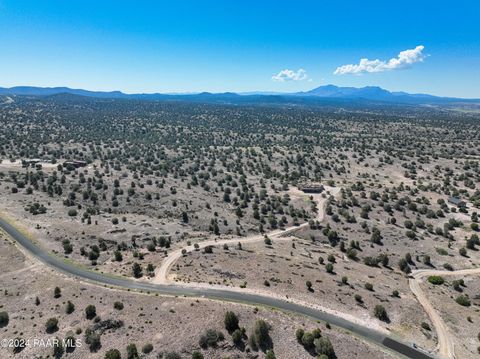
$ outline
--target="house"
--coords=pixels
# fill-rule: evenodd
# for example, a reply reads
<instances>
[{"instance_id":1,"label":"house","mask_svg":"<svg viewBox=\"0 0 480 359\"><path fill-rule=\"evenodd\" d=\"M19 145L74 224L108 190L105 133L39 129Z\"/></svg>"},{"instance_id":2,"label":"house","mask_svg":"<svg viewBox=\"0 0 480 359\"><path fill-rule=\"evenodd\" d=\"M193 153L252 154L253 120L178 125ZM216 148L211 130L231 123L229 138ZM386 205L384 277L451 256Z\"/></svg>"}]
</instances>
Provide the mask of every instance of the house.
<instances>
[{"instance_id":1,"label":"house","mask_svg":"<svg viewBox=\"0 0 480 359\"><path fill-rule=\"evenodd\" d=\"M466 208L466 202L461 200L459 197L450 196L448 199L448 203L450 203L450 204L460 208Z\"/></svg>"},{"instance_id":2,"label":"house","mask_svg":"<svg viewBox=\"0 0 480 359\"><path fill-rule=\"evenodd\" d=\"M75 160L73 161L75 166L78 167L83 167L87 166L87 162L82 160Z\"/></svg>"},{"instance_id":3,"label":"house","mask_svg":"<svg viewBox=\"0 0 480 359\"><path fill-rule=\"evenodd\" d=\"M301 187L299 189L305 193L321 193L325 190L324 189L323 185L310 185Z\"/></svg>"},{"instance_id":4,"label":"house","mask_svg":"<svg viewBox=\"0 0 480 359\"><path fill-rule=\"evenodd\" d=\"M34 166L35 165L41 162L41 160L39 159L24 159L22 162L28 165Z\"/></svg>"},{"instance_id":5,"label":"house","mask_svg":"<svg viewBox=\"0 0 480 359\"><path fill-rule=\"evenodd\" d=\"M82 160L75 160L71 161L65 161L63 164L64 167L75 167L73 168L85 167L87 164L87 162Z\"/></svg>"}]
</instances>

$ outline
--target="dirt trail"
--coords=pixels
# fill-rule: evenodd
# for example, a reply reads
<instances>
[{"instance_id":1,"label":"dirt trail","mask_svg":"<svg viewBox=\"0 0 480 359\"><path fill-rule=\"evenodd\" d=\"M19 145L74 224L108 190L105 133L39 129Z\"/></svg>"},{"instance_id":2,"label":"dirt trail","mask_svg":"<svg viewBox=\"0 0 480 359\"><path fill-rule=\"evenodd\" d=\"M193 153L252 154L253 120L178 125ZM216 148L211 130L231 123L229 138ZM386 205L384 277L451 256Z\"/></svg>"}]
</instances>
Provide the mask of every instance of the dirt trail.
<instances>
[{"instance_id":1,"label":"dirt trail","mask_svg":"<svg viewBox=\"0 0 480 359\"><path fill-rule=\"evenodd\" d=\"M441 317L432 305L421 288L421 284L425 277L434 275L445 276L459 276L480 274L480 268L472 268L468 269L464 269L455 271L435 270L425 269L427 270L417 270L412 272L412 278L409 279L409 285L412 292L422 306L432 322L437 333L438 339L438 345L439 355L443 358L451 359L456 358L455 353L454 343L445 323Z\"/></svg>"},{"instance_id":2,"label":"dirt trail","mask_svg":"<svg viewBox=\"0 0 480 359\"><path fill-rule=\"evenodd\" d=\"M33 270L40 267L40 265L39 263L36 263L25 266L24 268L23 268L0 274L0 279L5 277L12 278L17 278L15 277L25 272L31 271Z\"/></svg>"},{"instance_id":3,"label":"dirt trail","mask_svg":"<svg viewBox=\"0 0 480 359\"><path fill-rule=\"evenodd\" d=\"M287 296L288 301L294 303L317 309L355 323L361 325L371 328L386 335L388 331L376 322L367 317L358 317L322 306L304 302ZM183 256L182 251L184 249L188 252L196 250L193 245L191 245L171 252L158 269L152 282L156 284L169 284L173 282L169 275L170 270L177 260ZM220 285L212 285L205 283L199 283L193 282L189 283L179 282L176 285L194 289L210 288L225 289L236 292L245 293L258 294L274 298L285 299L276 294L258 289L250 289L229 287ZM211 245L214 246L220 246L224 244L252 243L264 240L265 236L264 234L220 240L210 240L197 243L199 250ZM329 193L325 198L320 194L312 194L313 200L317 201L318 209L316 220L320 222L324 221L325 209L329 195L336 197L340 194L340 188L325 186L325 191ZM292 240L287 235L292 232L309 225L308 223L304 223L298 226L292 226L282 230L275 230L266 234L269 238L276 241L283 241ZM310 196L296 189L289 189L292 195L305 197Z\"/></svg>"},{"instance_id":4,"label":"dirt trail","mask_svg":"<svg viewBox=\"0 0 480 359\"><path fill-rule=\"evenodd\" d=\"M437 334L438 340L438 346L439 354L442 358L446 358L450 359L455 358L454 353L454 345L447 328L443 320L437 312L433 307L421 288L420 283L422 282L418 279L412 278L409 282L410 289L424 309L430 319L431 320Z\"/></svg>"},{"instance_id":5,"label":"dirt trail","mask_svg":"<svg viewBox=\"0 0 480 359\"><path fill-rule=\"evenodd\" d=\"M171 282L168 277L171 268L178 259L182 257L182 250L189 252L202 249L208 246L217 246L225 244L252 243L264 240L265 236L261 234L243 237L219 240L210 240L197 243L199 247L195 248L193 245L180 248L169 253L167 258L161 263L160 267L156 270L156 274L153 279L153 283L162 284L167 284ZM268 237L277 241L282 240L290 240L282 236L309 225L308 223L304 223L298 226L292 226L282 230L276 230L266 233ZM324 198L321 194L312 194L313 199L317 201L318 206L317 221L322 222L324 218L324 213L328 197ZM331 193L329 194L336 197L340 192L340 188L325 186L325 191ZM296 189L290 189L290 192L295 195L307 196L306 194Z\"/></svg>"},{"instance_id":6,"label":"dirt trail","mask_svg":"<svg viewBox=\"0 0 480 359\"><path fill-rule=\"evenodd\" d=\"M416 270L412 272L413 277L417 279L421 279L430 276L434 275L447 276L456 276L473 275L480 274L480 268L468 268L470 269L465 269L453 271L443 270L426 269L422 270Z\"/></svg>"}]
</instances>

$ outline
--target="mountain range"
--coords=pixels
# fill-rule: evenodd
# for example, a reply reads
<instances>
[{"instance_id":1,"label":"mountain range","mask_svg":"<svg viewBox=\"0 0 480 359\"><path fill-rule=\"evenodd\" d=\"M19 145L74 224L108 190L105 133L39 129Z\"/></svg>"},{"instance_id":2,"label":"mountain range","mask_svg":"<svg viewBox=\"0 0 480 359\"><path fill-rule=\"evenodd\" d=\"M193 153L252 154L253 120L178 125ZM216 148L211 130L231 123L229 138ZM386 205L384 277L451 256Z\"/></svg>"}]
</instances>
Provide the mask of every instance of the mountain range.
<instances>
[{"instance_id":1,"label":"mountain range","mask_svg":"<svg viewBox=\"0 0 480 359\"><path fill-rule=\"evenodd\" d=\"M66 87L44 87L22 86L7 88L0 87L0 95L33 96L48 96L66 94L88 97L107 99L163 100L185 100L213 102L284 102L290 102L295 103L319 100L338 100L342 102L351 100L377 102L415 104L435 104L461 102L480 103L480 99L465 99L445 97L439 97L426 94L411 94L404 92L392 92L376 86L369 86L360 88L350 87L340 87L333 85L324 85L305 92L285 93L263 92L233 93L234 92L214 93L205 92L190 94L173 94L151 93L126 94L120 91L103 92L80 89L74 89Z\"/></svg>"}]
</instances>

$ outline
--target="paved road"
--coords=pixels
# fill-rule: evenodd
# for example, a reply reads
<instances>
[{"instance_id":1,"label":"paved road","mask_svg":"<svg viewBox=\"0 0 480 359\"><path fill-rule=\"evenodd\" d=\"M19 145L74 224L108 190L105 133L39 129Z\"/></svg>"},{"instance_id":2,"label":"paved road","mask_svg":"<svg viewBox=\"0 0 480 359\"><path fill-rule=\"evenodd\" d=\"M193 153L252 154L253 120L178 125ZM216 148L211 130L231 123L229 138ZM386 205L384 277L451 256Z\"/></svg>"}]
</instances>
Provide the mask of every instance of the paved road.
<instances>
[{"instance_id":1,"label":"paved road","mask_svg":"<svg viewBox=\"0 0 480 359\"><path fill-rule=\"evenodd\" d=\"M166 285L137 281L125 278L110 276L89 270L72 264L46 252L32 241L27 238L12 225L0 218L0 227L31 254L49 266L68 275L72 275L78 278L100 284L118 287L126 289L148 291L166 295L202 297L216 300L245 303L251 305L258 305L276 308L297 314L309 316L317 320L328 322L333 325L347 330L370 341L385 347L398 354L414 359L433 359L435 356L428 355L419 350L378 332L325 312L283 300L255 294L243 293L221 289L207 288L186 288L172 284Z\"/></svg>"}]
</instances>

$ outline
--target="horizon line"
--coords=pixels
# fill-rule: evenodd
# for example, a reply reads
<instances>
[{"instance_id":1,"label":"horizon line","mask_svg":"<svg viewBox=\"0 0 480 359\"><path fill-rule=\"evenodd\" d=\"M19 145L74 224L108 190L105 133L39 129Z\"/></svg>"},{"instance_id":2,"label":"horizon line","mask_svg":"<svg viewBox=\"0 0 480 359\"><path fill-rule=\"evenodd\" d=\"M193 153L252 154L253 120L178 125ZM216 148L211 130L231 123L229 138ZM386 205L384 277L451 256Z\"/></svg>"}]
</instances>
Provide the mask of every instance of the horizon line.
<instances>
[{"instance_id":1,"label":"horizon line","mask_svg":"<svg viewBox=\"0 0 480 359\"><path fill-rule=\"evenodd\" d=\"M377 85L369 85L360 87L350 86L339 86L331 83L317 86L305 91L295 91L285 92L269 90L230 91L223 91L219 92L209 91L190 91L180 92L176 91L172 92L127 92L118 89L114 90L106 90L90 89L79 87L72 87L64 85L58 86L17 85L8 87L0 86L0 89L6 90L25 87L29 88L46 89L58 89L63 88L71 90L74 90L103 93L120 93L127 96L142 95L168 95L172 96L197 95L204 93L213 94L226 94L228 93L240 95L287 95L307 93L318 88L332 86L339 88L350 88L354 89L377 88L387 91L393 94L402 93L409 95L422 95L448 99L480 100L478 97L460 97L440 95L434 95L429 93L413 92L409 92L401 90L397 91L389 90Z\"/></svg>"}]
</instances>

